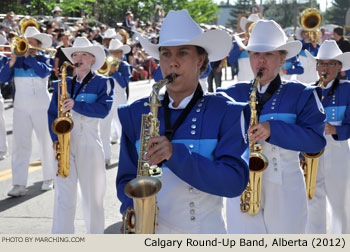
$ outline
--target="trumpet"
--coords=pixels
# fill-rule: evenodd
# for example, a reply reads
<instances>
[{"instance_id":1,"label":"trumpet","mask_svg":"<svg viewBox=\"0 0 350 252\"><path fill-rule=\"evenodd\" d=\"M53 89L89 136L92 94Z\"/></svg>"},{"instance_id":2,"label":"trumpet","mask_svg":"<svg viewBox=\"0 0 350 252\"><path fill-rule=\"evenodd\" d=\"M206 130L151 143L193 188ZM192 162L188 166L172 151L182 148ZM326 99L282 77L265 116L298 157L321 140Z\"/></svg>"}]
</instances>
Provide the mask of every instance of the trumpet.
<instances>
[{"instance_id":1,"label":"trumpet","mask_svg":"<svg viewBox=\"0 0 350 252\"><path fill-rule=\"evenodd\" d=\"M111 68L113 64L115 66L115 70L118 71L120 62L118 58L113 56L108 56L105 61L104 63L96 72L101 75L106 76L110 76L111 74Z\"/></svg>"},{"instance_id":2,"label":"trumpet","mask_svg":"<svg viewBox=\"0 0 350 252\"><path fill-rule=\"evenodd\" d=\"M27 52L29 49L33 49L41 51L46 51L44 52L48 54L48 56L53 57L55 54L57 50L53 48L45 48L30 46L28 40L23 36L15 36L12 40L11 44L2 46L0 47L10 47L11 51L11 53L17 56L24 56Z\"/></svg>"}]
</instances>

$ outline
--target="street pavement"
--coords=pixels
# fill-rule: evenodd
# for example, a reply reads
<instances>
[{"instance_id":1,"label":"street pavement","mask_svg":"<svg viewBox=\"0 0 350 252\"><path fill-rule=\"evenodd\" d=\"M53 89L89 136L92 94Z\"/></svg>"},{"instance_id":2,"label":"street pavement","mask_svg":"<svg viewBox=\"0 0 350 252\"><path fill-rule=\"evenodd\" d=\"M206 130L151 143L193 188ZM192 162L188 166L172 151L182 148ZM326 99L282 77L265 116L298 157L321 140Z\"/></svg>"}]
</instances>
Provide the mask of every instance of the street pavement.
<instances>
[{"instance_id":1,"label":"street pavement","mask_svg":"<svg viewBox=\"0 0 350 252\"><path fill-rule=\"evenodd\" d=\"M5 115L7 135L9 146L9 156L4 160L0 161L0 234L50 234L52 222L54 197L54 190L45 192L41 191L42 177L42 172L37 143L34 134L32 138L33 142L32 153L30 161L29 172L27 186L27 193L24 197L14 198L8 197L7 193L12 187L11 162L12 138L12 127L13 109L11 100L5 100ZM117 174L119 154L119 145L115 143L112 147L112 155L111 164L107 169L107 191L104 199L105 217L105 233L119 233L122 219L119 211L120 203L116 195L115 179ZM129 102L149 95L153 82L146 80L145 81L133 82L129 83L130 91ZM75 222L75 232L79 234L85 234L86 230L83 218L80 200L78 200ZM232 85L233 81L225 81L225 79L230 80L231 75L229 70L227 74L223 73L223 82L222 86Z\"/></svg>"}]
</instances>

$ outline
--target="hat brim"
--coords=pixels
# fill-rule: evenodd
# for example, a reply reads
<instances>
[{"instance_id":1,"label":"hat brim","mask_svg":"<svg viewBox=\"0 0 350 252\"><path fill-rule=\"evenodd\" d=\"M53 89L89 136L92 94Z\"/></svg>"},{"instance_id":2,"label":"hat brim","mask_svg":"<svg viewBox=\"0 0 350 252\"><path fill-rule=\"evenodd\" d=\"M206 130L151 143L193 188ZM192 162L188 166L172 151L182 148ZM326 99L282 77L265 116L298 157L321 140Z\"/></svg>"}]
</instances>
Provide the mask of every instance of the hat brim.
<instances>
[{"instance_id":1,"label":"hat brim","mask_svg":"<svg viewBox=\"0 0 350 252\"><path fill-rule=\"evenodd\" d=\"M341 62L342 63L342 67L341 71L345 71L350 69L350 52L346 52L341 54L337 56L332 58L328 58L322 57L314 56L306 49L305 48L305 52L308 58L312 59L313 61L322 60L336 60Z\"/></svg>"},{"instance_id":2,"label":"hat brim","mask_svg":"<svg viewBox=\"0 0 350 252\"><path fill-rule=\"evenodd\" d=\"M122 50L123 52L123 54L128 54L131 50L130 46L126 45L124 45L120 47L115 49L109 49L109 51Z\"/></svg>"},{"instance_id":3,"label":"hat brim","mask_svg":"<svg viewBox=\"0 0 350 252\"><path fill-rule=\"evenodd\" d=\"M101 34L102 39L117 39L121 41L122 40L122 36L119 34L117 34L111 37L103 36Z\"/></svg>"},{"instance_id":4,"label":"hat brim","mask_svg":"<svg viewBox=\"0 0 350 252\"><path fill-rule=\"evenodd\" d=\"M142 46L145 50L147 54L148 54L154 58L159 60L159 47L170 46L188 45L192 45L201 47L207 51L208 55L209 61L217 61L222 59L226 57L232 47L232 43L231 38L226 32L219 30L210 30L203 33L199 36L193 39L188 41L180 40L172 40L166 41L161 44L154 44L142 36L140 33L136 32L136 34Z\"/></svg>"},{"instance_id":5,"label":"hat brim","mask_svg":"<svg viewBox=\"0 0 350 252\"><path fill-rule=\"evenodd\" d=\"M51 47L52 43L52 41L49 35L45 34L44 34L40 33L42 34L37 34L32 36L28 36L25 38L33 38L41 42L41 47L43 48L47 48Z\"/></svg>"},{"instance_id":6,"label":"hat brim","mask_svg":"<svg viewBox=\"0 0 350 252\"><path fill-rule=\"evenodd\" d=\"M261 52L276 51L280 51L282 50L287 51L286 59L289 59L299 54L302 48L302 43L299 41L295 41L287 42L287 43L283 45L278 47L274 47L273 45L260 43L262 44L247 45L249 46L244 45L242 40L240 37L236 36L235 37L238 45L244 49L248 51Z\"/></svg>"},{"instance_id":7,"label":"hat brim","mask_svg":"<svg viewBox=\"0 0 350 252\"><path fill-rule=\"evenodd\" d=\"M76 47L62 48L62 50L63 52L70 62L74 63L72 58L72 54L76 52L87 52L93 55L95 55L94 56L96 60L94 64L92 65L91 70L94 71L99 69L104 64L106 56L105 53L104 49L99 45L95 45L93 46Z\"/></svg>"},{"instance_id":8,"label":"hat brim","mask_svg":"<svg viewBox=\"0 0 350 252\"><path fill-rule=\"evenodd\" d=\"M246 26L248 22L252 22L253 21L249 21L248 18L244 17L243 16L240 20L240 27L245 33L246 31Z\"/></svg>"}]
</instances>

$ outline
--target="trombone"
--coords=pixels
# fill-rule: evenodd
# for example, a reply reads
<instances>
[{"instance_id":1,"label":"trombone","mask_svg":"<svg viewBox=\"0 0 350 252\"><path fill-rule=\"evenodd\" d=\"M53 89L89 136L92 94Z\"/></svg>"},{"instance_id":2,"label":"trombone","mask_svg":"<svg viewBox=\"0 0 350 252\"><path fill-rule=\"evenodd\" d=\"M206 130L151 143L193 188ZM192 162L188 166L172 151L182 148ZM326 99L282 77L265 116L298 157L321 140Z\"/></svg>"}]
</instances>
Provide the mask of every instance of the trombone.
<instances>
[{"instance_id":1,"label":"trombone","mask_svg":"<svg viewBox=\"0 0 350 252\"><path fill-rule=\"evenodd\" d=\"M48 56L53 57L55 54L57 50L53 48L45 48L30 46L28 40L23 36L15 36L12 41L10 45L8 45L0 46L1 47L10 47L11 49L11 53L17 56L24 56L27 52L29 49L33 49L41 51L46 51L44 52L48 54ZM0 53L8 53L10 52L1 52Z\"/></svg>"}]
</instances>

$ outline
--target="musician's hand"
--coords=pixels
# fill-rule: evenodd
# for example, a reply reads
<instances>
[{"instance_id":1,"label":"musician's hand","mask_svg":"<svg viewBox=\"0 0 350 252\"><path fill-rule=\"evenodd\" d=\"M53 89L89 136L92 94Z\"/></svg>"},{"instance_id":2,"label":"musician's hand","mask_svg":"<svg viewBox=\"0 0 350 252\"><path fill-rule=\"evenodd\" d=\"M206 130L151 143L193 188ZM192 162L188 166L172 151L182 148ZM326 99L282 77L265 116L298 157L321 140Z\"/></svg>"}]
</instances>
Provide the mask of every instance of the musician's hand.
<instances>
[{"instance_id":1,"label":"musician's hand","mask_svg":"<svg viewBox=\"0 0 350 252\"><path fill-rule=\"evenodd\" d=\"M336 135L337 133L336 127L332 125L327 122L326 121L325 130L325 134L328 135Z\"/></svg>"},{"instance_id":2,"label":"musician's hand","mask_svg":"<svg viewBox=\"0 0 350 252\"><path fill-rule=\"evenodd\" d=\"M146 146L147 152L147 156L146 154L144 158L149 159L149 164L154 165L156 165L165 160L169 160L172 155L173 151L172 145L168 139L164 136L159 136L161 137L154 137L149 139L147 147Z\"/></svg>"},{"instance_id":3,"label":"musician's hand","mask_svg":"<svg viewBox=\"0 0 350 252\"><path fill-rule=\"evenodd\" d=\"M65 100L64 99L63 105L65 113L66 112L71 110L74 106L74 100L70 98Z\"/></svg>"},{"instance_id":4,"label":"musician's hand","mask_svg":"<svg viewBox=\"0 0 350 252\"><path fill-rule=\"evenodd\" d=\"M249 139L251 142L264 141L270 137L270 126L269 122L265 121L267 122L262 122L255 125L248 130Z\"/></svg>"},{"instance_id":5,"label":"musician's hand","mask_svg":"<svg viewBox=\"0 0 350 252\"><path fill-rule=\"evenodd\" d=\"M14 65L16 61L17 57L15 54L11 54L11 58L9 62L9 66L11 69Z\"/></svg>"}]
</instances>

